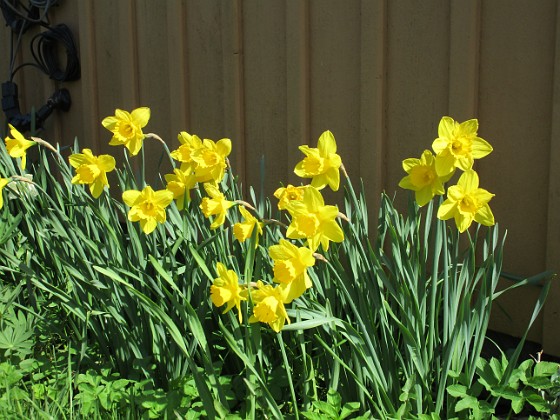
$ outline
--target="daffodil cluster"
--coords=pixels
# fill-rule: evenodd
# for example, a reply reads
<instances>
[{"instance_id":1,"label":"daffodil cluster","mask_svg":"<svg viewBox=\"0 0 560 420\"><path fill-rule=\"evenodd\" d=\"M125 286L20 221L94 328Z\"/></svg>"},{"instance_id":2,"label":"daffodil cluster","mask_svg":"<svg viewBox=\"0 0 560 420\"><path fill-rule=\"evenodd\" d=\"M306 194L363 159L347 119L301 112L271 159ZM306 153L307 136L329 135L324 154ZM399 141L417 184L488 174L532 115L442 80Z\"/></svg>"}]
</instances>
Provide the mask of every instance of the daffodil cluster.
<instances>
[{"instance_id":1,"label":"daffodil cluster","mask_svg":"<svg viewBox=\"0 0 560 420\"><path fill-rule=\"evenodd\" d=\"M9 124L11 138L10 136L5 137L5 142L8 153L11 157L16 158L21 158L21 169L25 170L26 166L27 156L27 149L28 149L36 144L36 142L31 140L27 140L15 127Z\"/></svg>"},{"instance_id":2,"label":"daffodil cluster","mask_svg":"<svg viewBox=\"0 0 560 420\"><path fill-rule=\"evenodd\" d=\"M3 206L3 202L2 189L11 181L19 181L27 184L27 190L32 192L32 194L36 194L36 189L33 184L32 177L30 174L25 173L27 162L27 150L34 146L39 145L49 149L60 156L58 150L51 145L51 144L40 138L35 137L31 137L31 140L27 139L13 125L8 124L10 133L4 140L7 151L11 157L20 159L20 166L23 173L22 176L15 175L10 178L2 178L0 175L0 210Z\"/></svg>"},{"instance_id":3,"label":"daffodil cluster","mask_svg":"<svg viewBox=\"0 0 560 420\"><path fill-rule=\"evenodd\" d=\"M303 295L313 285L307 270L314 266L318 250L328 251L330 242L342 242L344 238L342 229L337 222L337 218L342 216L337 207L332 205L326 205L320 190L328 186L335 191L339 188L340 178L341 158L336 152L336 141L331 131L325 131L318 140L318 147L299 146L306 157L295 166L294 173L303 178L311 178L311 184L298 186L290 185L276 189L274 194L278 200L278 208L287 212L291 223L286 228L286 237L267 249L272 265L272 283L266 283L262 280L239 283L237 275L219 262L216 267L217 276L211 287L212 302L217 306L226 305L224 313L236 307L240 323L242 319L241 301L250 301L253 309L248 322L259 322L268 324L274 331L279 332L290 320L285 306ZM207 216L216 215L211 227L222 224L228 208L232 207L234 203L226 200L216 187L204 184L208 196L203 199L201 206L203 213ZM258 237L263 234L263 223L246 208L254 209L245 203L240 203L239 210L244 220L234 225L233 232L237 239L242 242L251 237L256 228L256 236L255 246L258 246ZM181 155L187 163L192 159L191 145L198 142L191 137L186 137L182 143Z\"/></svg>"},{"instance_id":4,"label":"daffodil cluster","mask_svg":"<svg viewBox=\"0 0 560 420\"><path fill-rule=\"evenodd\" d=\"M228 158L232 148L231 141L226 138L215 141L182 131L178 134L179 147L168 153L174 164L173 172L164 175L165 188L156 189L144 184L141 189L124 189L122 199L128 208L127 215L129 221L138 222L144 234L152 234L160 224L166 223L168 207L175 201L178 211L191 211L191 190L198 188L202 195L198 208L209 221L209 229L217 229L223 226L229 218L228 212L235 211L237 216L231 230L235 239L241 243L250 242L250 246L259 247L259 239L264 233L266 223L275 223L285 228L285 235L266 250L270 264L270 275L268 279L247 279L241 281L236 273L221 262L216 263L216 277L210 287L210 300L218 307L225 306L224 313L236 308L239 321L243 321L242 302L247 302L251 310L248 321L266 323L277 333L289 322L286 306L303 295L313 284L307 271L314 266L319 251L328 252L331 242L340 243L345 237L337 219L344 218L336 206L325 203L321 190L328 186L335 192L339 189L342 164L334 136L329 130L320 135L316 149L306 145L298 147L305 156L294 168L294 174L311 182L307 185L279 187L274 194L278 199L278 209L287 213L288 223L263 219L250 204L239 200L230 200L221 189L228 165ZM149 107L141 107L130 111L116 109L114 115L104 118L101 123L112 135L108 144L112 146L124 146L131 156L139 154L147 137L165 142L156 135L143 133L151 114ZM88 147L67 157L75 173L71 180L71 184L87 186L93 198L99 199L109 186L109 174L116 169L116 158L107 154L97 155ZM57 150L42 140L34 137L29 140L10 125L10 135L5 140L8 151L12 157L21 159L21 168L25 170L27 149L40 143L60 154ZM0 177L0 208L3 204L1 192L10 180Z\"/></svg>"},{"instance_id":5,"label":"daffodil cluster","mask_svg":"<svg viewBox=\"0 0 560 420\"><path fill-rule=\"evenodd\" d=\"M433 196L445 194L445 183L451 179L457 169L463 171L456 184L447 189L447 198L438 209L437 217L442 220L454 218L459 231L463 232L469 228L473 221L490 227L495 223L493 214L488 204L494 195L479 187L479 177L473 168L474 160L485 157L493 151L492 146L485 140L477 136L478 121L474 119L459 123L446 116L441 119L438 129L438 137L433 141L432 148L435 154L428 150L424 151L419 159L411 158L403 160L403 168L408 175L401 179L399 186L414 191L416 201L419 206L423 206L432 200Z\"/></svg>"}]
</instances>

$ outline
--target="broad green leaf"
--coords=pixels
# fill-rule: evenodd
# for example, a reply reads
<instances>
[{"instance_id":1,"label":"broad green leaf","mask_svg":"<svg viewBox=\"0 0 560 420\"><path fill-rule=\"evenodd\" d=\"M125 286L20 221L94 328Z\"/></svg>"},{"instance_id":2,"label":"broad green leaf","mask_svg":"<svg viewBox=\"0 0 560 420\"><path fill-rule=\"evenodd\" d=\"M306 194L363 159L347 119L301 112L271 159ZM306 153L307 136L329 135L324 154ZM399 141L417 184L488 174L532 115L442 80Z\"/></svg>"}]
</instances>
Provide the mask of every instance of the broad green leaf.
<instances>
[{"instance_id":1,"label":"broad green leaf","mask_svg":"<svg viewBox=\"0 0 560 420\"><path fill-rule=\"evenodd\" d=\"M361 403L357 402L349 402L344 404L341 411L340 410L339 419L343 420L353 413L357 412L360 408Z\"/></svg>"},{"instance_id":2,"label":"broad green leaf","mask_svg":"<svg viewBox=\"0 0 560 420\"><path fill-rule=\"evenodd\" d=\"M467 387L463 385L458 384L454 384L447 387L447 390L450 395L456 398L461 398L467 396Z\"/></svg>"},{"instance_id":3,"label":"broad green leaf","mask_svg":"<svg viewBox=\"0 0 560 420\"><path fill-rule=\"evenodd\" d=\"M471 396L467 395L456 403L455 407L455 411L458 412L469 409L476 410L480 409L479 408L479 400Z\"/></svg>"},{"instance_id":4,"label":"broad green leaf","mask_svg":"<svg viewBox=\"0 0 560 420\"><path fill-rule=\"evenodd\" d=\"M522 397L518 397L520 398L512 399L511 402L511 407L515 414L519 414L523 409L525 401L526 400Z\"/></svg>"},{"instance_id":5,"label":"broad green leaf","mask_svg":"<svg viewBox=\"0 0 560 420\"><path fill-rule=\"evenodd\" d=\"M542 396L535 392L532 392L525 395L524 395L527 402L533 406L537 412L544 413L550 413L550 406L547 402Z\"/></svg>"},{"instance_id":6,"label":"broad green leaf","mask_svg":"<svg viewBox=\"0 0 560 420\"><path fill-rule=\"evenodd\" d=\"M315 401L312 403L314 407L322 413L326 414L329 418L335 419L338 418L338 409L327 402L321 401Z\"/></svg>"},{"instance_id":7,"label":"broad green leaf","mask_svg":"<svg viewBox=\"0 0 560 420\"><path fill-rule=\"evenodd\" d=\"M551 376L559 371L560 367L559 363L552 362L542 361L540 362L535 364L534 371L534 375L535 377L542 376Z\"/></svg>"},{"instance_id":8,"label":"broad green leaf","mask_svg":"<svg viewBox=\"0 0 560 420\"><path fill-rule=\"evenodd\" d=\"M491 392L493 396L504 398L510 400L516 399L520 397L520 393L516 390L508 386L496 386L491 389Z\"/></svg>"}]
</instances>

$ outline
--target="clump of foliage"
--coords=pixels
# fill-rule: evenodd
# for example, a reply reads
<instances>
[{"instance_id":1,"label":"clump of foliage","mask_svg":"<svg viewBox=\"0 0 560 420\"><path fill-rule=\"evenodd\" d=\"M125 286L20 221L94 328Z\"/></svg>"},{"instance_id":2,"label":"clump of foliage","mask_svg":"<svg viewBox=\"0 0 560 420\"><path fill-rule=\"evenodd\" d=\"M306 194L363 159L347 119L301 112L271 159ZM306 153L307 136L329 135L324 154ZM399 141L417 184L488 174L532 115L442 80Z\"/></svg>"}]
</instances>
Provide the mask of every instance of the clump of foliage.
<instances>
[{"instance_id":1,"label":"clump of foliage","mask_svg":"<svg viewBox=\"0 0 560 420\"><path fill-rule=\"evenodd\" d=\"M172 151L157 134L143 132L150 118L150 109L118 110L101 123L113 134L109 144L124 148L120 165L112 155L96 155L89 149L62 149L36 137L26 138L13 127L0 149L0 253L5 261L0 266L3 292L0 343L6 414L38 413L107 416L136 413L149 417L171 416L223 418L338 418L446 418L491 415L499 399L511 399L514 413L527 403L546 414L555 410L555 375L518 363L522 342L508 362L482 359L481 352L493 302L504 292L496 289L502 268L503 242L489 204L494 195L481 187L472 163L493 151L489 143L477 136L478 121L459 123L444 116L431 150L402 162L406 175L398 185L415 193L404 215L384 193L377 218L370 219L363 184L356 191L338 153L334 134L325 130L315 147L299 146L304 156L293 171L310 184L281 186L275 193L276 205L249 190L246 199L227 159L233 144L228 138L214 141L181 131L178 148ZM173 172L161 175L158 185L146 184L143 141L159 141L163 159L169 159ZM532 318L541 310L549 286L550 272L515 283L510 289L539 281L544 284ZM344 206L326 204L321 190L344 186ZM28 166L27 150L37 151L37 158ZM116 183L121 194L109 194L109 185ZM536 395L548 402L539 406Z\"/></svg>"}]
</instances>

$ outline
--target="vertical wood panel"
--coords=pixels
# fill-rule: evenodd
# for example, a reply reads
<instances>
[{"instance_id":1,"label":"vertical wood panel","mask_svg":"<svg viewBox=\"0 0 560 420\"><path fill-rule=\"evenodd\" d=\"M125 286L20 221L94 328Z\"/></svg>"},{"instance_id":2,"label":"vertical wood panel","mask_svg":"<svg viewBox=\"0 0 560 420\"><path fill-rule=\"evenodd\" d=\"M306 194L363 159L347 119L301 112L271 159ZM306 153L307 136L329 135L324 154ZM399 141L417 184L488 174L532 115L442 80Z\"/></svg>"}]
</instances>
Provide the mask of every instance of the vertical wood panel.
<instances>
[{"instance_id":1,"label":"vertical wood panel","mask_svg":"<svg viewBox=\"0 0 560 420\"><path fill-rule=\"evenodd\" d=\"M224 121L223 136L231 138L233 146L232 154L229 159L235 173L244 180L246 176L246 165L244 152L247 147L245 135L245 114L243 57L244 57L243 45L242 10L242 0L221 2L221 19L223 54L223 74L224 96L222 113Z\"/></svg>"},{"instance_id":2,"label":"vertical wood panel","mask_svg":"<svg viewBox=\"0 0 560 420\"><path fill-rule=\"evenodd\" d=\"M175 88L171 90L168 66L174 62L174 54L168 49L168 15L165 8L160 3L149 0L135 2L135 14L137 42L131 46L137 55L137 69L130 69L129 72L138 72L138 105L151 106L151 118L149 124L146 128L146 132L155 132L168 142L177 137L178 125L179 121L172 122L170 118L171 110L171 102L170 97L181 95ZM159 177L159 173L166 173L171 171L171 166L162 146L157 140L149 139L144 142L145 165L148 170L146 174L146 182L158 189L163 187L162 182ZM139 159L134 160L139 163Z\"/></svg>"},{"instance_id":3,"label":"vertical wood panel","mask_svg":"<svg viewBox=\"0 0 560 420\"><path fill-rule=\"evenodd\" d=\"M367 0L363 0L361 4L360 35L360 117L359 172L364 181L366 198L370 215L370 220L375 220L376 212L380 203L380 195L384 188L384 181L387 175L386 142L386 131L385 127L386 115L385 105L387 72L386 66L387 20L387 5L385 1L371 2Z\"/></svg>"},{"instance_id":4,"label":"vertical wood panel","mask_svg":"<svg viewBox=\"0 0 560 420\"><path fill-rule=\"evenodd\" d=\"M271 196L275 188L286 178L288 171L285 157L286 129L286 40L285 32L286 24L285 6L283 2L273 2L265 3L258 0L245 0L243 4L244 73L245 81L244 85L246 134L246 183L254 187L258 196L262 190L266 197ZM261 171L261 161L264 157L264 172Z\"/></svg>"},{"instance_id":5,"label":"vertical wood panel","mask_svg":"<svg viewBox=\"0 0 560 420\"><path fill-rule=\"evenodd\" d=\"M356 183L359 179L360 123L360 23L361 2L357 0L343 2L333 1L315 0L310 2L310 109L311 137L306 144L316 148L317 141L322 132L329 129L336 138L338 151L349 175ZM342 205L343 197L341 192L333 193L327 188L323 193L326 202Z\"/></svg>"},{"instance_id":6,"label":"vertical wood panel","mask_svg":"<svg viewBox=\"0 0 560 420\"><path fill-rule=\"evenodd\" d=\"M449 60L449 99L448 112L454 119L462 121L477 117L478 86L480 37L480 0L467 1L454 0L450 4Z\"/></svg>"},{"instance_id":7,"label":"vertical wood panel","mask_svg":"<svg viewBox=\"0 0 560 420\"><path fill-rule=\"evenodd\" d=\"M188 99L189 95L188 76L189 63L188 62L188 45L186 25L187 19L186 4L186 0L181 0L169 4L167 8L167 14L166 18L167 22L167 54L169 58L167 63L161 63L166 67L169 86L168 98L169 104L169 138L165 139L172 151L178 144L176 137L180 131L188 131L189 123L189 108Z\"/></svg>"},{"instance_id":8,"label":"vertical wood panel","mask_svg":"<svg viewBox=\"0 0 560 420\"><path fill-rule=\"evenodd\" d=\"M94 8L94 3L83 0L78 2L78 11L80 32L78 40L80 47L81 79L80 80L82 102L78 105L74 102L72 108L78 106L82 109L81 122L83 127L82 131L75 133L82 147L89 147L93 149L94 153L100 151L100 138L99 115L99 101L101 97L106 97L98 92L98 86L97 73L95 64L97 61L96 52L97 48L96 29L93 24ZM84 138L87 132L89 138Z\"/></svg>"},{"instance_id":9,"label":"vertical wood panel","mask_svg":"<svg viewBox=\"0 0 560 420\"><path fill-rule=\"evenodd\" d=\"M547 248L546 259L546 268L560 273L560 9L557 2L555 29L556 31L554 53L553 95L551 113L550 151L548 203L547 232L546 244ZM553 281L547 303L544 309L543 348L550 353L560 355L560 336L557 329L560 324L560 284L557 276Z\"/></svg>"},{"instance_id":10,"label":"vertical wood panel","mask_svg":"<svg viewBox=\"0 0 560 420\"><path fill-rule=\"evenodd\" d=\"M437 132L437 126L440 118L447 113L449 85L449 43L449 3L445 1L417 2L406 1L404 2L388 2L388 33L387 46L388 50L387 123L387 147L388 175L385 186L390 193L397 190L398 183L404 175L401 165L402 159L420 156L423 150L430 149ZM407 195L400 190L398 194L399 202L404 205Z\"/></svg>"},{"instance_id":11,"label":"vertical wood panel","mask_svg":"<svg viewBox=\"0 0 560 420\"><path fill-rule=\"evenodd\" d=\"M285 154L287 165L287 171L286 178L282 180L284 184L290 183L297 185L302 181L292 172L296 165L301 159L300 153L298 149L299 145L308 144L312 141L310 131L310 75L309 58L310 54L309 13L309 0L294 0L286 2L286 95L287 133Z\"/></svg>"},{"instance_id":12,"label":"vertical wood panel","mask_svg":"<svg viewBox=\"0 0 560 420\"><path fill-rule=\"evenodd\" d=\"M189 111L189 127L186 131L204 138L217 140L230 134L225 132L223 113L224 89L224 81L222 33L220 15L222 2L215 0L204 1L196 0L188 0L187 5L187 20L185 24L187 32L188 48L188 59ZM229 15L224 19L232 19Z\"/></svg>"},{"instance_id":13,"label":"vertical wood panel","mask_svg":"<svg viewBox=\"0 0 560 420\"><path fill-rule=\"evenodd\" d=\"M504 254L504 270L523 275L532 275L544 269L546 252L546 231L548 180L548 162L550 135L550 120L551 98L555 20L555 1L545 1L536 3L518 2L513 9L508 1L482 2L482 19L479 112L481 123L480 135L493 143L494 152L478 164L482 187L497 194L491 203L496 219L508 233ZM525 328L539 291L532 288L525 288L508 294L498 302L503 310L495 309L491 326L518 336ZM542 324L541 317L532 332L531 339L540 340Z\"/></svg>"}]
</instances>

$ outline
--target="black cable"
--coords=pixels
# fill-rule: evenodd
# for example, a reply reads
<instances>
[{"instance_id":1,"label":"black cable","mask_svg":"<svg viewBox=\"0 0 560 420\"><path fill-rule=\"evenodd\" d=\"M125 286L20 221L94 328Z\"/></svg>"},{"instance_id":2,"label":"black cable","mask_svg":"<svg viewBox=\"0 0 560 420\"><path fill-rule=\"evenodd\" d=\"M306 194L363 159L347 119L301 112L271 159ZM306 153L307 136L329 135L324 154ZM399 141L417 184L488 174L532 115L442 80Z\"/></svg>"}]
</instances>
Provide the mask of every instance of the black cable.
<instances>
[{"instance_id":1,"label":"black cable","mask_svg":"<svg viewBox=\"0 0 560 420\"><path fill-rule=\"evenodd\" d=\"M22 19L30 23L36 24L47 25L47 27L49 23L48 18L48 11L50 7L56 4L59 0L50 1L48 0L44 2L40 3L35 3L31 0L30 3L33 7L42 8L44 7L43 15L36 19L32 18L32 11L23 5L20 0L18 0L18 6L27 12L27 15L22 13L8 0L2 0L3 2L11 11ZM39 4L43 4L43 6L39 6ZM44 22L43 19L47 19Z\"/></svg>"},{"instance_id":2,"label":"black cable","mask_svg":"<svg viewBox=\"0 0 560 420\"><path fill-rule=\"evenodd\" d=\"M60 24L51 27L46 31L38 34L34 36L31 42L31 52L39 68L53 80L62 81L71 81L80 79L80 65L77 48L71 30L64 24ZM63 70L59 64L58 55L58 50L60 44L66 49L66 66Z\"/></svg>"},{"instance_id":3,"label":"black cable","mask_svg":"<svg viewBox=\"0 0 560 420\"><path fill-rule=\"evenodd\" d=\"M10 64L9 68L10 76L10 80L12 80L15 72L14 69L15 59L21 43L23 33L24 33L25 29L23 25L22 25L18 34L18 35L15 48L14 47L14 34L13 30L11 33L10 56Z\"/></svg>"},{"instance_id":4,"label":"black cable","mask_svg":"<svg viewBox=\"0 0 560 420\"><path fill-rule=\"evenodd\" d=\"M58 0L29 0L29 8L24 7L20 0L0 0L0 8L6 22L11 29L9 74L9 81L2 83L2 110L10 123L20 131L27 131L34 125L40 128L49 115L56 109L67 112L71 105L71 98L68 90L63 88L56 90L42 107L35 113L22 114L19 105L17 85L13 81L14 76L17 71L25 66L33 66L41 70L52 79L60 82L80 79L80 66L77 48L71 31L66 25L60 24L53 27L49 26L48 13L49 8L58 3ZM35 62L26 62L14 68L16 56L20 49L23 33L36 24L43 26L46 30L35 35L30 42L31 53ZM66 61L64 69L59 63L59 59L62 55L61 47L65 49L66 55ZM22 13L17 9L23 9L28 15ZM43 14L39 13L40 9L44 9Z\"/></svg>"}]
</instances>

